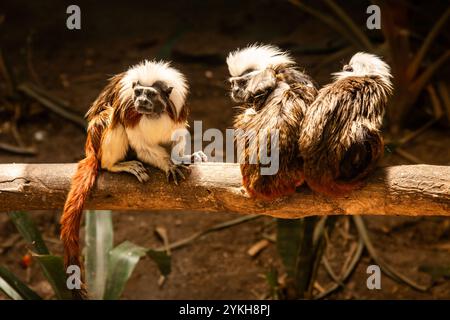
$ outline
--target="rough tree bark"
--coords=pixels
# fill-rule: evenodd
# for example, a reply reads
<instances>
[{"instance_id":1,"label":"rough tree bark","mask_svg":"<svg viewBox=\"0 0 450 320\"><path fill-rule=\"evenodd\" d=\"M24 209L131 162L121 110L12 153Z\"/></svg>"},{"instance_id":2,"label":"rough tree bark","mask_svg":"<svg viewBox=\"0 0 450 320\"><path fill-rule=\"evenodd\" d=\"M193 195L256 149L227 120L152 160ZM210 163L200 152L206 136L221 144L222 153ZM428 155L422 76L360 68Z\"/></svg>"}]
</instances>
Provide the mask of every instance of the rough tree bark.
<instances>
[{"instance_id":1,"label":"rough tree bark","mask_svg":"<svg viewBox=\"0 0 450 320\"><path fill-rule=\"evenodd\" d=\"M433 215L450 216L450 167L425 165L396 166L378 169L369 179L366 186L346 197L328 198L313 193L306 187L301 187L295 195L269 203L257 201L248 198L241 188L241 177L238 164L216 163L208 163L199 165L191 165L191 175L178 186L167 183L164 173L151 169L151 181L142 185L131 175L102 172L99 177L85 209L140 210L171 210L217 212L234 212L242 214L263 214L281 218L299 218L312 215L350 214L395 215ZM15 210L62 209L76 164L0 164L0 212Z\"/></svg>"}]
</instances>

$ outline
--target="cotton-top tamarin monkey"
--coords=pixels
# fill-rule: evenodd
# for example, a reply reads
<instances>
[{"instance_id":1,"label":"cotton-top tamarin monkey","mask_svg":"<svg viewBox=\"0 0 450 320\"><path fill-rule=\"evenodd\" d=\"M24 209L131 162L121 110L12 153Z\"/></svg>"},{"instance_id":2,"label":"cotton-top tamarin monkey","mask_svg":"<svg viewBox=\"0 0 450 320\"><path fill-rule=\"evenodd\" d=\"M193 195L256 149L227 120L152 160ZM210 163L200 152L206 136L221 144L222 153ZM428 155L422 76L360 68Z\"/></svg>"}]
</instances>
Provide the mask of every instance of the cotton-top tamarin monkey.
<instances>
[{"instance_id":1,"label":"cotton-top tamarin monkey","mask_svg":"<svg viewBox=\"0 0 450 320\"><path fill-rule=\"evenodd\" d=\"M365 177L373 170L384 151L383 139L380 130L386 105L392 92L391 76L389 66L378 57L374 55L360 52L355 54L341 72L334 73L335 81L320 89L317 97L306 113L299 139L299 148L304 158L305 179L311 189L332 196L343 195L361 186Z\"/></svg>"},{"instance_id":2,"label":"cotton-top tamarin monkey","mask_svg":"<svg viewBox=\"0 0 450 320\"><path fill-rule=\"evenodd\" d=\"M179 141L172 142L172 134L178 129L185 129L187 125L188 108L185 104L188 86L184 76L166 62L145 61L124 72L114 76L93 103L86 115L88 121L87 138L85 146L85 158L79 162L77 170L74 176L61 219L61 236L65 252L65 266L76 265L81 268L79 241L79 231L83 207L87 197L96 180L100 168L112 172L127 172L133 174L141 183L151 179L143 163L149 164L164 171L168 180L172 178L177 185L180 177L184 180L183 163L175 163L164 146L177 144L180 150L184 151L182 135ZM181 161L206 161L206 157L201 151L189 156L179 155ZM86 294L84 283L81 290L75 290L74 296L84 298ZM133 150L138 160L126 160L127 152Z\"/></svg>"},{"instance_id":3,"label":"cotton-top tamarin monkey","mask_svg":"<svg viewBox=\"0 0 450 320\"><path fill-rule=\"evenodd\" d=\"M230 75L231 95L232 99L239 104L243 110L235 119L234 128L238 137L238 149L243 149L240 159L243 186L251 197L269 200L291 194L304 181L303 168L303 161L297 145L301 126L305 113L317 94L317 90L311 78L299 70L290 55L276 47L267 45L252 45L230 53L227 58L227 62ZM278 161L278 169L276 173L266 174L262 171L266 166L261 160L259 152L264 150L272 156L272 161ZM267 144L258 139L268 137ZM244 139L239 139L239 135L243 135Z\"/></svg>"}]
</instances>

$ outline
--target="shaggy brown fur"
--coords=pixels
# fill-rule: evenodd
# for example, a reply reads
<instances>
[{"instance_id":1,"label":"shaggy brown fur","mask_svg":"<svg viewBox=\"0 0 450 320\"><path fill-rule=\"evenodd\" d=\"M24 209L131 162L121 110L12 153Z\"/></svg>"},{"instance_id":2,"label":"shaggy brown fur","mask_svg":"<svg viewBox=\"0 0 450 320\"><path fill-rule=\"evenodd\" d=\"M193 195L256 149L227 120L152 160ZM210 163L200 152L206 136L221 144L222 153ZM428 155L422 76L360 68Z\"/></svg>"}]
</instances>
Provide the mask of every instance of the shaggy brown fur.
<instances>
[{"instance_id":1,"label":"shaggy brown fur","mask_svg":"<svg viewBox=\"0 0 450 320\"><path fill-rule=\"evenodd\" d=\"M296 187L302 184L304 179L302 158L297 147L297 142L299 138L299 130L308 106L312 103L317 93L316 89L309 77L291 66L281 66L272 70L276 80L275 86L267 91L251 97L249 103L243 105L244 112L236 117L234 123L234 128L239 129L246 133L254 132L262 134L275 130L279 130L279 171L273 175L261 175L262 164L249 164L249 155L256 154L255 145L246 143L244 151L240 160L243 185L250 196L266 200L270 200L279 197L291 194L295 191ZM267 148L270 153L270 141Z\"/></svg>"},{"instance_id":2,"label":"shaggy brown fur","mask_svg":"<svg viewBox=\"0 0 450 320\"><path fill-rule=\"evenodd\" d=\"M373 170L377 162L383 155L384 147L380 129L384 112L391 90L390 84L384 81L379 76L351 76L338 80L322 88L317 97L306 113L299 141L300 151L304 158L304 169L306 182L313 190L332 196L345 194L361 186L365 177Z\"/></svg>"}]
</instances>

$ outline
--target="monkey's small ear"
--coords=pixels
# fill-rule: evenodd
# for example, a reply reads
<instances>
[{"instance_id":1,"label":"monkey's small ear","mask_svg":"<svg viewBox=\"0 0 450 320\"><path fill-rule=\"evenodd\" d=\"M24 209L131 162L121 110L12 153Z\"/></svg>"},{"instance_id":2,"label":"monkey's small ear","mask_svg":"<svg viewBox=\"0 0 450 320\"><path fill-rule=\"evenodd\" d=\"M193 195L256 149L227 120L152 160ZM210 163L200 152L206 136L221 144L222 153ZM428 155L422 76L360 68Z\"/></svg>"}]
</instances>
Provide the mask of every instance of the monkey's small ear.
<instances>
[{"instance_id":1,"label":"monkey's small ear","mask_svg":"<svg viewBox=\"0 0 450 320\"><path fill-rule=\"evenodd\" d=\"M133 90L138 83L138 81L134 81L133 80L132 85Z\"/></svg>"},{"instance_id":2,"label":"monkey's small ear","mask_svg":"<svg viewBox=\"0 0 450 320\"><path fill-rule=\"evenodd\" d=\"M168 88L164 88L166 89L164 90L167 95L170 95L173 89L173 87L166 87Z\"/></svg>"}]
</instances>

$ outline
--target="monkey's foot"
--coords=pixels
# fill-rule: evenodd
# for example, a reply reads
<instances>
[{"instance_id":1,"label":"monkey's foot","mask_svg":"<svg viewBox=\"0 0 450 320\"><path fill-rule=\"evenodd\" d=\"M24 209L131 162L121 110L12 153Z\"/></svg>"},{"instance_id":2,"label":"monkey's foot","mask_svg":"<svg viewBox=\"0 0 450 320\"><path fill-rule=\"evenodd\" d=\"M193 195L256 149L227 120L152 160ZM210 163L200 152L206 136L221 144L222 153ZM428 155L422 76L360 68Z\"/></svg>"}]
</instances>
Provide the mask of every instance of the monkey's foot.
<instances>
[{"instance_id":1,"label":"monkey's foot","mask_svg":"<svg viewBox=\"0 0 450 320\"><path fill-rule=\"evenodd\" d=\"M112 169L111 167L110 171L120 172L119 171L123 172L127 172L133 174L139 181L139 182L143 183L149 180L151 178L150 177L147 170L144 166L140 161L132 160L134 161L128 161L117 163Z\"/></svg>"},{"instance_id":2,"label":"monkey's foot","mask_svg":"<svg viewBox=\"0 0 450 320\"><path fill-rule=\"evenodd\" d=\"M184 180L186 179L186 178L181 169L184 169L189 171L189 167L187 165L181 164L175 164L171 163L169 166L168 170L166 172L166 177L168 182L170 182L171 177L177 186L180 178Z\"/></svg>"},{"instance_id":3,"label":"monkey's foot","mask_svg":"<svg viewBox=\"0 0 450 320\"><path fill-rule=\"evenodd\" d=\"M208 161L208 157L206 155L203 151L196 151L198 152L194 152L191 156L191 162L193 163L202 162L206 162Z\"/></svg>"}]
</instances>

